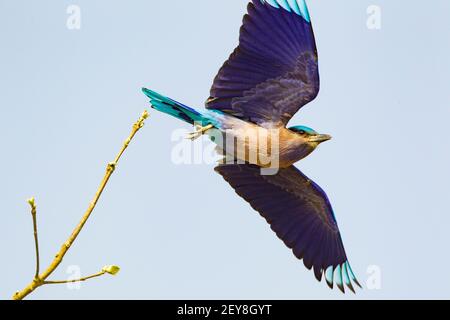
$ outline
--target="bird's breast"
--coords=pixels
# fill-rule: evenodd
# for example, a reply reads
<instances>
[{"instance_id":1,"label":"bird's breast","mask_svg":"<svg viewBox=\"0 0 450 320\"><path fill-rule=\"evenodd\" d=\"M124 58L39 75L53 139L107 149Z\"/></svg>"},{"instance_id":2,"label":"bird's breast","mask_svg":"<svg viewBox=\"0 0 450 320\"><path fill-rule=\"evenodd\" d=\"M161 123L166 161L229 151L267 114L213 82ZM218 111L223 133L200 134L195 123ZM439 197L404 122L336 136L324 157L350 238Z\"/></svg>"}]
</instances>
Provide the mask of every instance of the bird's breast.
<instances>
[{"instance_id":1,"label":"bird's breast","mask_svg":"<svg viewBox=\"0 0 450 320\"><path fill-rule=\"evenodd\" d=\"M207 133L218 146L218 150L227 162L233 162L238 160L257 165L266 168L285 168L309 155L312 151L306 141L286 128L278 128L264 127L251 123L226 115L220 115L220 123L218 130L212 130Z\"/></svg>"}]
</instances>

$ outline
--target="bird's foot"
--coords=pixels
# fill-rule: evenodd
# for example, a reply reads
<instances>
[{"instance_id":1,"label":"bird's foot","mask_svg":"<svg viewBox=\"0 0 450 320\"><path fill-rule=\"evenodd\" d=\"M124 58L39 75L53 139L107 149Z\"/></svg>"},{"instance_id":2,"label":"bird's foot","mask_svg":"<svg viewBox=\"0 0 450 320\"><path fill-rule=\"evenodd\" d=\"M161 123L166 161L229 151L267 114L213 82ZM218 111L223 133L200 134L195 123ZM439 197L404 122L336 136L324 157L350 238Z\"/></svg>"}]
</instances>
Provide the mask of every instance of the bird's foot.
<instances>
[{"instance_id":1,"label":"bird's foot","mask_svg":"<svg viewBox=\"0 0 450 320\"><path fill-rule=\"evenodd\" d=\"M193 132L188 134L185 139L189 139L193 141L197 139L207 132L209 130L215 127L211 124L210 124L206 126L205 127L197 125L195 128L196 128L196 131Z\"/></svg>"}]
</instances>

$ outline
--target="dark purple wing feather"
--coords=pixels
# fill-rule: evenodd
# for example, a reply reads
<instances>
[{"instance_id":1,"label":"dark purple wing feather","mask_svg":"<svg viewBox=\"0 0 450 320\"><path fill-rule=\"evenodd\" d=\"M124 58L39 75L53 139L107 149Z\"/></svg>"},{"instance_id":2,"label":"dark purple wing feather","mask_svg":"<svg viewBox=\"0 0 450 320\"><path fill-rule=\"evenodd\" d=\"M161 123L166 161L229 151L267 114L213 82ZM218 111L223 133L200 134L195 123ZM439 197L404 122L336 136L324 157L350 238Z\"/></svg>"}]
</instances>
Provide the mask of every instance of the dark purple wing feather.
<instances>
[{"instance_id":1,"label":"dark purple wing feather","mask_svg":"<svg viewBox=\"0 0 450 320\"><path fill-rule=\"evenodd\" d=\"M206 105L208 109L217 109L248 121L260 124L270 123L280 126L285 125L301 107L314 99L319 91L319 78L317 53L312 24L293 11L289 11L282 7L277 8L260 0L253 0L248 6L248 12L245 16L240 33L240 43L220 70L215 79Z\"/></svg>"},{"instance_id":2,"label":"dark purple wing feather","mask_svg":"<svg viewBox=\"0 0 450 320\"><path fill-rule=\"evenodd\" d=\"M326 194L321 188L293 166L279 171L277 175L261 175L261 168L247 164L232 164L228 165L220 165L215 169L235 190L244 199L265 218L279 238L291 249L297 258L303 259L305 266L309 269L313 268L316 278L320 281L326 270L342 269L344 265L350 268L333 210ZM344 275L358 284L352 272ZM327 281L331 287L334 279L328 276ZM349 288L353 289L350 281L345 282ZM342 282L337 279L338 287L342 288Z\"/></svg>"}]
</instances>

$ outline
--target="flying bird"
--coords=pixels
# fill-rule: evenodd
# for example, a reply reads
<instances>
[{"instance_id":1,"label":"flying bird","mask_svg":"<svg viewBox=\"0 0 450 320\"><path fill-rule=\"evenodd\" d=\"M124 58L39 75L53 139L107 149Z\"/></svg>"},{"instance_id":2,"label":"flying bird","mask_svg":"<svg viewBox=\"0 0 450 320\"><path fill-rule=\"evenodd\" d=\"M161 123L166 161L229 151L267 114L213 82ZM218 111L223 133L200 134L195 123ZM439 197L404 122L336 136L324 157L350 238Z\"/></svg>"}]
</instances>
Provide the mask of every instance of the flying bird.
<instances>
[{"instance_id":1,"label":"flying bird","mask_svg":"<svg viewBox=\"0 0 450 320\"><path fill-rule=\"evenodd\" d=\"M205 134L218 144L218 149L229 161L223 161L215 169L231 186L245 200L266 219L275 233L293 252L298 259L302 259L306 267L313 270L318 282L324 278L331 289L335 284L344 293L346 286L355 293L354 284L361 287L349 263L333 209L327 196L321 188L293 165L309 155L322 143L331 139L331 135L321 134L306 126L287 126L291 118L304 106L316 98L320 87L317 50L309 12L305 0L252 0L248 5L248 12L243 19L238 46L221 68L214 80L204 111L199 111L146 88L142 90L150 99L151 107L195 126L195 131L188 136L193 140ZM272 174L264 174L262 169L271 167L276 162L276 171ZM226 136L226 140L217 141L217 132ZM277 161L262 161L269 155ZM255 137L265 137L265 139L251 139ZM233 146L230 152L228 144Z\"/></svg>"}]
</instances>

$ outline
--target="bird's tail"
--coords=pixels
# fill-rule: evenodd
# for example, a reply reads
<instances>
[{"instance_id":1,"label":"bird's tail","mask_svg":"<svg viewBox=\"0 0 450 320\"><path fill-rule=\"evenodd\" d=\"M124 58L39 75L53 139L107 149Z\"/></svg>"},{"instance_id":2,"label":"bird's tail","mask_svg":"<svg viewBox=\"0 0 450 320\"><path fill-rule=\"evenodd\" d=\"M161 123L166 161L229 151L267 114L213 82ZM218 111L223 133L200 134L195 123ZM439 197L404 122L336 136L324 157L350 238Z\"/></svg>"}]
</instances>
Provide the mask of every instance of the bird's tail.
<instances>
[{"instance_id":1,"label":"bird's tail","mask_svg":"<svg viewBox=\"0 0 450 320\"><path fill-rule=\"evenodd\" d=\"M204 116L199 112L185 105L146 88L141 89L145 95L150 98L151 107L161 112L168 114L177 118L193 125L195 124L199 124L203 125L206 120Z\"/></svg>"}]
</instances>

